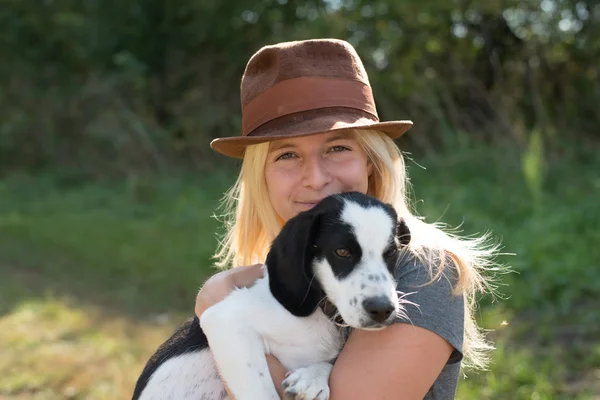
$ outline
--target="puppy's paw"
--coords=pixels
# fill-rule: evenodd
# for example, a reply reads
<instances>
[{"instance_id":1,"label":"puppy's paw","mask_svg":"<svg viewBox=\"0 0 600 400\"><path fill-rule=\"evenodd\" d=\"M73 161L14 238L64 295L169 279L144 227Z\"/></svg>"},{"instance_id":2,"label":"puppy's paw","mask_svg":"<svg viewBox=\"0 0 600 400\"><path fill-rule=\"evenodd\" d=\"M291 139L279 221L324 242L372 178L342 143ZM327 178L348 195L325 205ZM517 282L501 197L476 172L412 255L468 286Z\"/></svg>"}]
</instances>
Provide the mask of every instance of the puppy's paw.
<instances>
[{"instance_id":1,"label":"puppy's paw","mask_svg":"<svg viewBox=\"0 0 600 400\"><path fill-rule=\"evenodd\" d=\"M288 399L299 400L328 400L330 392L329 387L329 378L333 365L328 363L323 362L314 364L304 368L300 368L289 372L283 383L284 392Z\"/></svg>"}]
</instances>

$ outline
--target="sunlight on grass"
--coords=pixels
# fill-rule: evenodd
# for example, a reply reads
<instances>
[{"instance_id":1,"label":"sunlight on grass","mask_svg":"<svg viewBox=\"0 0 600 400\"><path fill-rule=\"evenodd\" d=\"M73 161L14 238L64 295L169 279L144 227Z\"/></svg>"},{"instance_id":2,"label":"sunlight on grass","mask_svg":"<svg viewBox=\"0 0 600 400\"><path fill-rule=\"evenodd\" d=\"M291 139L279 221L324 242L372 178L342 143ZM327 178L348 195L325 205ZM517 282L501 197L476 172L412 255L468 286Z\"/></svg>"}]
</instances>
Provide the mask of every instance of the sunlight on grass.
<instances>
[{"instance_id":1,"label":"sunlight on grass","mask_svg":"<svg viewBox=\"0 0 600 400\"><path fill-rule=\"evenodd\" d=\"M171 314L139 320L108 313L100 307L82 306L74 299L49 297L23 301L0 319L0 393L11 398L46 399L106 399L129 398L136 380L150 354L168 337L185 316ZM578 387L578 393L571 393L564 380L570 366L563 361L567 355L554 345L543 350L514 339L511 324L503 325L507 314L487 311L482 316L488 326L499 326L494 332L496 346L490 371L485 373L469 373L469 377L460 382L457 400L478 399L535 399L544 400L557 399L592 400L593 388L599 389L592 379L600 377L600 370L586 378L586 382ZM600 344L588 350L595 354L592 365L600 359Z\"/></svg>"},{"instance_id":2,"label":"sunlight on grass","mask_svg":"<svg viewBox=\"0 0 600 400\"><path fill-rule=\"evenodd\" d=\"M106 399L127 398L131 396L133 386L147 359L156 346L172 333L175 324L171 322L161 324L135 320L117 315L110 315L96 307L81 307L76 302L63 299L49 298L22 302L0 319L0 393L5 395L24 396L37 399L63 399L67 398Z\"/></svg>"}]
</instances>

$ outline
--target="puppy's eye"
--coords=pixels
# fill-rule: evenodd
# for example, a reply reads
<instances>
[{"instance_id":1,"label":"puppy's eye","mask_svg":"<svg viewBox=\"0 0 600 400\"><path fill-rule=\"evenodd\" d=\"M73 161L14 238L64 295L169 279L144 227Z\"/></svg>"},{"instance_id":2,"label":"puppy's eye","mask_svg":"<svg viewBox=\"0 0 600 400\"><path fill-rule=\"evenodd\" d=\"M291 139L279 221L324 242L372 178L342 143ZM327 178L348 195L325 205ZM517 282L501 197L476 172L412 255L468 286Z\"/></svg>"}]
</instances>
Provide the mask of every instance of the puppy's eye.
<instances>
[{"instance_id":1,"label":"puppy's eye","mask_svg":"<svg viewBox=\"0 0 600 400\"><path fill-rule=\"evenodd\" d=\"M336 255L343 258L346 258L350 256L350 251L344 248L340 248L335 250Z\"/></svg>"}]
</instances>

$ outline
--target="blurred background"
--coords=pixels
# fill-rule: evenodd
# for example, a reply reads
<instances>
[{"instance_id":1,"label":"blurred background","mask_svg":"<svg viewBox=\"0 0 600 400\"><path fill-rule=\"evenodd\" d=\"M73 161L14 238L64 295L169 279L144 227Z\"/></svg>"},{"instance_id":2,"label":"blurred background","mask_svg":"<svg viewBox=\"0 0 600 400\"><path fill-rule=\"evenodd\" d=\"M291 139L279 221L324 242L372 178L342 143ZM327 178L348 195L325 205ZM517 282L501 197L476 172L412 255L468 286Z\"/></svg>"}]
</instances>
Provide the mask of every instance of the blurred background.
<instances>
[{"instance_id":1,"label":"blurred background","mask_svg":"<svg viewBox=\"0 0 600 400\"><path fill-rule=\"evenodd\" d=\"M196 292L213 270L211 257L221 233L219 199L234 181L239 162L215 155L208 146L213 137L240 134L239 82L248 58L262 46L280 41L327 37L346 39L355 46L368 69L381 119L412 119L416 125L397 143L406 153L416 212L431 222L440 221L468 236L491 231L505 252L496 261L511 266L513 273L499 275L498 297L482 296L478 318L496 347L489 372L468 372L459 387L457 399L600 399L600 390L600 126L600 5L594 0L311 0L218 1L214 0L0 0L0 399L128 399L146 360L184 318L192 314Z\"/></svg>"}]
</instances>

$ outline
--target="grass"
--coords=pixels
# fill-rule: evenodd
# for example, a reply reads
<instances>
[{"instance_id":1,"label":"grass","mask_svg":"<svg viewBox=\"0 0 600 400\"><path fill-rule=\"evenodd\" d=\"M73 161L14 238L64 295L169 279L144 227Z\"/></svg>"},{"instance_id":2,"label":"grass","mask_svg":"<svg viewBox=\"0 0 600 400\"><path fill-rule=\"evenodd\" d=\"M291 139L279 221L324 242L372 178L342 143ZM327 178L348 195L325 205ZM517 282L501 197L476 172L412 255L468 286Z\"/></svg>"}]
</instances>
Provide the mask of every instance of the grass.
<instances>
[{"instance_id":1,"label":"grass","mask_svg":"<svg viewBox=\"0 0 600 400\"><path fill-rule=\"evenodd\" d=\"M168 320L137 319L107 311L102 307L81 304L78 299L63 295L58 296L48 295L40 296L32 293L31 299L23 301L0 319L0 340L2 344L0 351L0 398L31 399L103 399L130 398L135 372L140 370L149 349L169 335L172 329ZM32 278L13 270L10 283L31 288Z\"/></svg>"},{"instance_id":2,"label":"grass","mask_svg":"<svg viewBox=\"0 0 600 400\"><path fill-rule=\"evenodd\" d=\"M212 216L222 193L233 181L233 174L223 170L198 177L160 177L112 183L75 183L54 174L31 176L10 176L0 182L0 395L0 399L110 399L130 397L135 380L148 357L182 319L192 312L195 293L212 271L210 257L217 244L214 234L220 227ZM517 254L499 259L511 265L515 273L503 276L502 300L483 298L478 316L496 346L490 371L470 374L460 382L457 399L600 399L600 302L597 295L600 291L600 230L600 173L600 162L591 150L579 149L556 160L535 161L536 151L523 157L516 151L463 144L459 151L434 157L421 158L407 164L415 191L415 206L420 214L461 228L466 235L491 230L501 239L506 252Z\"/></svg>"},{"instance_id":3,"label":"grass","mask_svg":"<svg viewBox=\"0 0 600 400\"><path fill-rule=\"evenodd\" d=\"M189 301L210 271L210 257L218 242L212 235L218 228L218 223L212 216L219 197L225 187L223 176L214 173L206 179L194 182L171 179L102 185L87 185L75 188L57 188L51 179L40 178L7 180L0 187L0 194L3 200L0 206L0 253L6 262L53 277L53 284L65 290L83 293L87 296L98 296L121 308L137 312L141 309L162 312L174 309L189 309Z\"/></svg>"}]
</instances>

